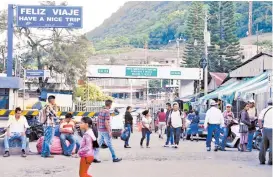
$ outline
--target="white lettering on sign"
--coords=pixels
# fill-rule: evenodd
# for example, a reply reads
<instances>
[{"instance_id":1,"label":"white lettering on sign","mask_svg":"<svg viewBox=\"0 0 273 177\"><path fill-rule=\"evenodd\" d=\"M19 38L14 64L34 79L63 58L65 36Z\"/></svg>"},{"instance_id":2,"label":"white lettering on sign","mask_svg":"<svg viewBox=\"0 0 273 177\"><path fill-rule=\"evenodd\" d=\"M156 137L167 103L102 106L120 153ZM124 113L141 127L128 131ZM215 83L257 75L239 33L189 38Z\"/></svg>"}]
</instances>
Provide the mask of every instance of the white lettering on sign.
<instances>
[{"instance_id":1,"label":"white lettering on sign","mask_svg":"<svg viewBox=\"0 0 273 177\"><path fill-rule=\"evenodd\" d=\"M19 19L21 21L37 21L37 17L28 17L20 16Z\"/></svg>"},{"instance_id":2,"label":"white lettering on sign","mask_svg":"<svg viewBox=\"0 0 273 177\"><path fill-rule=\"evenodd\" d=\"M42 9L41 7L41 9L27 8L22 8L20 9L21 13L21 14L32 15L46 15L46 9Z\"/></svg>"},{"instance_id":3,"label":"white lettering on sign","mask_svg":"<svg viewBox=\"0 0 273 177\"><path fill-rule=\"evenodd\" d=\"M58 21L61 22L62 21L62 17L47 17L47 21L56 21L54 22Z\"/></svg>"},{"instance_id":4,"label":"white lettering on sign","mask_svg":"<svg viewBox=\"0 0 273 177\"><path fill-rule=\"evenodd\" d=\"M65 10L67 9L53 9L53 14L56 15L65 16L63 15L75 16L79 16L79 10L77 9Z\"/></svg>"},{"instance_id":5,"label":"white lettering on sign","mask_svg":"<svg viewBox=\"0 0 273 177\"><path fill-rule=\"evenodd\" d=\"M40 17L39 21L44 21L44 18L42 17Z\"/></svg>"},{"instance_id":6,"label":"white lettering on sign","mask_svg":"<svg viewBox=\"0 0 273 177\"><path fill-rule=\"evenodd\" d=\"M78 22L82 19L78 18L66 17L65 20L68 22Z\"/></svg>"}]
</instances>

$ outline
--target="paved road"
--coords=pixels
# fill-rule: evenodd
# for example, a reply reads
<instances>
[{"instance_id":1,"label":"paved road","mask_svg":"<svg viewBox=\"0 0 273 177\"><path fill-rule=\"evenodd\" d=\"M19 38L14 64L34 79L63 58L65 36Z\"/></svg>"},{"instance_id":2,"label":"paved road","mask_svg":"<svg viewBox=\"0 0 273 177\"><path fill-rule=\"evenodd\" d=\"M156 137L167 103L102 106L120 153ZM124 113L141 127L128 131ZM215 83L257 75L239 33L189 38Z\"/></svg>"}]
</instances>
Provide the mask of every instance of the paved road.
<instances>
[{"instance_id":1,"label":"paved road","mask_svg":"<svg viewBox=\"0 0 273 177\"><path fill-rule=\"evenodd\" d=\"M224 177L238 177L236 176L255 177L259 176L266 177L272 177L272 166L265 165L260 167L257 157L259 152L255 151L250 153L242 153L235 150L235 149L224 152L205 152L205 141L193 142L187 141L181 142L179 149L163 148L163 140L159 140L155 133L151 138L151 148L149 149L143 148L142 150L139 146L140 133L137 132L133 134L131 143L132 149L124 149L121 140L114 140L115 148L118 156L124 159L121 163L112 164L110 157L110 153L108 149L101 151L101 158L104 162L100 164L92 164L90 172L94 177L179 177L183 176L192 177L215 177L219 176ZM36 155L30 155L25 159L16 156L12 156L9 158L2 158L1 156L0 165L1 177L78 177L78 173L79 159L60 156L57 156L53 159L43 159ZM33 150L35 147L35 143L31 144Z\"/></svg>"}]
</instances>

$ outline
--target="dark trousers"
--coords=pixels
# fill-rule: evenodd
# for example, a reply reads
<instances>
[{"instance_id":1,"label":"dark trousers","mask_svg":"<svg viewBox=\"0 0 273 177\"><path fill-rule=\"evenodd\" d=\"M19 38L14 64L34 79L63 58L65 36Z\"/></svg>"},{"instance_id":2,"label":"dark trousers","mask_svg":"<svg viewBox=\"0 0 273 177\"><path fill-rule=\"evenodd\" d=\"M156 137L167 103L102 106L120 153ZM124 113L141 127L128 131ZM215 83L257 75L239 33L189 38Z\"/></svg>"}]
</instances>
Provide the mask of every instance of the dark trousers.
<instances>
[{"instance_id":1,"label":"dark trousers","mask_svg":"<svg viewBox=\"0 0 273 177\"><path fill-rule=\"evenodd\" d=\"M146 146L149 146L150 138L150 134L151 134L150 130L146 128L142 128L142 137L140 143L141 147L143 144L143 142L147 135Z\"/></svg>"},{"instance_id":2,"label":"dark trousers","mask_svg":"<svg viewBox=\"0 0 273 177\"><path fill-rule=\"evenodd\" d=\"M261 163L264 163L266 160L266 154L268 147L269 149L269 158L268 162L271 163L272 163L272 129L270 128L263 128L263 134L262 141L259 154L259 159Z\"/></svg>"},{"instance_id":3,"label":"dark trousers","mask_svg":"<svg viewBox=\"0 0 273 177\"><path fill-rule=\"evenodd\" d=\"M174 142L173 132L173 128L169 126L168 125L166 132L167 130L167 136L166 145L170 144L169 143L170 141L172 146Z\"/></svg>"},{"instance_id":4,"label":"dark trousers","mask_svg":"<svg viewBox=\"0 0 273 177\"><path fill-rule=\"evenodd\" d=\"M173 130L174 134L174 139L175 145L179 145L180 138L181 130L182 127L176 127L178 128L173 128L174 132Z\"/></svg>"}]
</instances>

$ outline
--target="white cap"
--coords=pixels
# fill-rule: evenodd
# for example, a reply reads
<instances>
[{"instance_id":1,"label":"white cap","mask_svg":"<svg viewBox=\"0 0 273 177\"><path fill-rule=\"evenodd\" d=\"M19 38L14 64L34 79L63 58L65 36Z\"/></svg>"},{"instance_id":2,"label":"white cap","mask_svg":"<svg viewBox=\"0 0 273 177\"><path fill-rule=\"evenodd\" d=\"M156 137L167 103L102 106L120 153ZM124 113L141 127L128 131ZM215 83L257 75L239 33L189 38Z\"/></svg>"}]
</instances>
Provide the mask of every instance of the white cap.
<instances>
[{"instance_id":1,"label":"white cap","mask_svg":"<svg viewBox=\"0 0 273 177\"><path fill-rule=\"evenodd\" d=\"M226 107L232 107L232 105L231 104L227 104Z\"/></svg>"},{"instance_id":2,"label":"white cap","mask_svg":"<svg viewBox=\"0 0 273 177\"><path fill-rule=\"evenodd\" d=\"M218 104L213 100L211 100L210 103L211 106L214 106Z\"/></svg>"},{"instance_id":3,"label":"white cap","mask_svg":"<svg viewBox=\"0 0 273 177\"><path fill-rule=\"evenodd\" d=\"M251 103L255 103L255 100L252 99L247 102Z\"/></svg>"}]
</instances>

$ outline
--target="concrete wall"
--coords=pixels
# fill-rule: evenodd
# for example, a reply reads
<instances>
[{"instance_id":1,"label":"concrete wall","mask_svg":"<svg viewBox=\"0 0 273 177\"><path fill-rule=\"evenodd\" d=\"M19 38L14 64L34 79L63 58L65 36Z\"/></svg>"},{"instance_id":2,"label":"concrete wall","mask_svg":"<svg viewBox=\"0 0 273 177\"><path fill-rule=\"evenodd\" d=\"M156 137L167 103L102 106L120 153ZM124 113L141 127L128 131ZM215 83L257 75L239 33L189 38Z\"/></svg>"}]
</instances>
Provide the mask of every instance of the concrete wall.
<instances>
[{"instance_id":1,"label":"concrete wall","mask_svg":"<svg viewBox=\"0 0 273 177\"><path fill-rule=\"evenodd\" d=\"M180 89L179 93L180 97L183 97L194 94L194 80L181 80L180 83Z\"/></svg>"}]
</instances>

